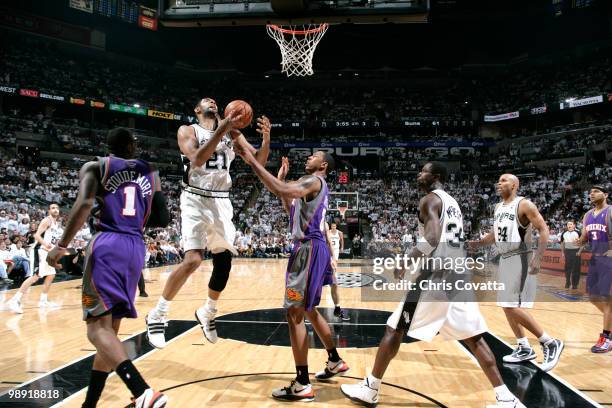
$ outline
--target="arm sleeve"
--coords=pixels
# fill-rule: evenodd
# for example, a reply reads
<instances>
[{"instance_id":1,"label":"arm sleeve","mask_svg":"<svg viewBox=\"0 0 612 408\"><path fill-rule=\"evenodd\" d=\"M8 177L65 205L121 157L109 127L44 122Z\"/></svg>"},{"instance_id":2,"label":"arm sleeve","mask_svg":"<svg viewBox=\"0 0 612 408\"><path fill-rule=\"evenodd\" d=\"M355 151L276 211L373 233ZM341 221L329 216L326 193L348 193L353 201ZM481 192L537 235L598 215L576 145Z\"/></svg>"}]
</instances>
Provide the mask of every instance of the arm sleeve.
<instances>
[{"instance_id":1,"label":"arm sleeve","mask_svg":"<svg viewBox=\"0 0 612 408\"><path fill-rule=\"evenodd\" d=\"M147 222L147 227L165 227L171 222L170 214L167 207L167 201L165 195L160 191L155 191L152 204L151 213Z\"/></svg>"}]
</instances>

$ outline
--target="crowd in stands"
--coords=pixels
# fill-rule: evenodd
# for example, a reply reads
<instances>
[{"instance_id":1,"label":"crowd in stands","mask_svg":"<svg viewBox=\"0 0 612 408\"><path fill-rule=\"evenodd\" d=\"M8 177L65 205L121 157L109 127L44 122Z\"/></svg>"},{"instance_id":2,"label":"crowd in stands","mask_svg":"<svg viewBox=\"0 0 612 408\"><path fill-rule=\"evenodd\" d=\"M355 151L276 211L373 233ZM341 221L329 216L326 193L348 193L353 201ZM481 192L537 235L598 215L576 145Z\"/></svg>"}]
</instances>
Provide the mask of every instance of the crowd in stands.
<instances>
[{"instance_id":1,"label":"crowd in stands","mask_svg":"<svg viewBox=\"0 0 612 408\"><path fill-rule=\"evenodd\" d=\"M605 55L594 55L546 65L511 67L494 75L441 73L440 85L417 89L408 83L390 86L377 82L373 85L355 78L345 79L346 84L317 86L288 86L281 83L258 87L246 86L237 74L220 74L203 76L197 73L152 63L147 65L147 75L142 74L142 62L108 55L43 41L38 38L20 36L17 42L8 34L0 44L4 56L0 61L0 84L35 89L53 94L58 94L132 106L136 104L163 111L192 114L194 104L198 97L213 96L222 104L238 97L249 100L258 112L264 112L270 117L290 121L310 122L315 121L341 122L346 121L398 121L416 117L472 122L473 110L483 113L499 113L559 103L567 99L599 95L612 91L610 57ZM60 138L66 143L72 143L70 129L63 129Z\"/></svg>"},{"instance_id":2,"label":"crowd in stands","mask_svg":"<svg viewBox=\"0 0 612 408\"><path fill-rule=\"evenodd\" d=\"M340 184L331 176L329 180L330 191L359 193L360 204L359 215L366 220L364 224L363 255L388 250L404 250L415 240L418 221L416 217L418 200L421 193L416 188L415 178L420 163L436 157L424 151L402 151L395 155L389 150L385 150L389 158L380 174L359 174L347 184ZM4 165L0 167L0 210L0 225L7 248L15 247L18 241L25 248L32 244L37 224L46 214L46 206L53 201L67 207L75 200L78 186L78 169L75 162L41 161L34 167L25 164L8 150L2 150L2 160ZM288 218L279 200L256 181L239 157L233 166L234 187L231 192L234 209L234 221L238 230L234 245L241 256L258 257L272 257L287 256L292 246L287 228ZM581 164L559 161L556 165L541 169L529 168L527 176L522 177L520 193L533 201L548 221L553 239L563 228L567 219L578 219L589 207L588 196L578 184L581 180L608 178L612 177L612 169L609 164L594 168ZM446 189L452 195L458 197L464 216L464 234L470 239L489 230L493 211L492 203L496 201L495 183L500 171L491 174L451 171ZM168 176L163 179L163 189L169 197L170 210L174 217L169 227L147 232L147 263L152 266L181 261L183 255L181 247L179 196L181 192L179 176ZM300 175L304 158L297 153L289 156L292 165L289 178L295 179ZM589 138L590 143L600 143L607 134L603 131L580 134ZM404 163L410 175L406 177L397 177L399 163ZM270 161L275 162L283 152L274 151ZM581 143L571 133L566 143ZM487 164L486 153L479 153ZM86 240L82 240L77 246L84 247ZM553 143L563 143L565 137ZM347 249L352 244L347 239ZM489 163L497 160L489 157Z\"/></svg>"}]
</instances>

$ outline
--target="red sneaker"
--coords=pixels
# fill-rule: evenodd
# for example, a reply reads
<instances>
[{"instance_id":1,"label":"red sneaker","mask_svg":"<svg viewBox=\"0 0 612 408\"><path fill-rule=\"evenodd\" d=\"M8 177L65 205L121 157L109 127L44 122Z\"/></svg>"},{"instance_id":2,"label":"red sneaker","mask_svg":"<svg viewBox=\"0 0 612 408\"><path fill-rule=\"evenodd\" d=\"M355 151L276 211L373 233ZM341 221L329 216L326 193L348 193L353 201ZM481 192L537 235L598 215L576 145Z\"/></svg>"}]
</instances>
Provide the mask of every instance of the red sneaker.
<instances>
[{"instance_id":1,"label":"red sneaker","mask_svg":"<svg viewBox=\"0 0 612 408\"><path fill-rule=\"evenodd\" d=\"M601 333L598 342L591 348L591 352L594 353L606 353L612 350L612 340L603 333Z\"/></svg>"}]
</instances>

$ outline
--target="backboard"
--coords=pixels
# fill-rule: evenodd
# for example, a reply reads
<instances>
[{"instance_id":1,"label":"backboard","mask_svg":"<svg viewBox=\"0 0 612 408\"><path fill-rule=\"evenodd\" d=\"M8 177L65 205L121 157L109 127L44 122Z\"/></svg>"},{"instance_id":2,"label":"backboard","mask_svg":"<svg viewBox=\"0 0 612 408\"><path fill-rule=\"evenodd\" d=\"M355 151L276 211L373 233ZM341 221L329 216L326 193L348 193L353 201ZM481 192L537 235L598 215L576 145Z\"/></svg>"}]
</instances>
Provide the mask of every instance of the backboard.
<instances>
[{"instance_id":1,"label":"backboard","mask_svg":"<svg viewBox=\"0 0 612 408\"><path fill-rule=\"evenodd\" d=\"M159 14L161 22L166 26L173 27L233 26L240 25L292 25L326 23L420 23L427 22L429 9L429 0L279 0L275 1L265 0L159 0ZM281 7L289 3L299 4L299 10L288 13L286 7Z\"/></svg>"}]
</instances>

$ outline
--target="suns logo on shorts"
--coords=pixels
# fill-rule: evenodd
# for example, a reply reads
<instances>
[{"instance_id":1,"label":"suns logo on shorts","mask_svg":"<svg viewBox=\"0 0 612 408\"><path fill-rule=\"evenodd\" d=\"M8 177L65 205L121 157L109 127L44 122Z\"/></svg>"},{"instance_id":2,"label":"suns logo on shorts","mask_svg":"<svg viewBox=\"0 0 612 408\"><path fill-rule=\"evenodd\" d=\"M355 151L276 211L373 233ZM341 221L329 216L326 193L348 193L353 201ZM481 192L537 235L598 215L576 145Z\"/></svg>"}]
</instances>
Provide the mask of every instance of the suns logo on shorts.
<instances>
[{"instance_id":1,"label":"suns logo on shorts","mask_svg":"<svg viewBox=\"0 0 612 408\"><path fill-rule=\"evenodd\" d=\"M291 288L287 288L286 293L287 299L291 301L299 301L303 300L303 296L298 292L295 290Z\"/></svg>"},{"instance_id":2,"label":"suns logo on shorts","mask_svg":"<svg viewBox=\"0 0 612 408\"><path fill-rule=\"evenodd\" d=\"M95 303L96 301L94 297L87 295L83 294L85 295L82 295L82 304L87 307L92 307Z\"/></svg>"}]
</instances>

